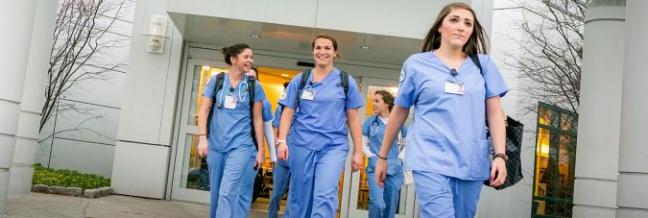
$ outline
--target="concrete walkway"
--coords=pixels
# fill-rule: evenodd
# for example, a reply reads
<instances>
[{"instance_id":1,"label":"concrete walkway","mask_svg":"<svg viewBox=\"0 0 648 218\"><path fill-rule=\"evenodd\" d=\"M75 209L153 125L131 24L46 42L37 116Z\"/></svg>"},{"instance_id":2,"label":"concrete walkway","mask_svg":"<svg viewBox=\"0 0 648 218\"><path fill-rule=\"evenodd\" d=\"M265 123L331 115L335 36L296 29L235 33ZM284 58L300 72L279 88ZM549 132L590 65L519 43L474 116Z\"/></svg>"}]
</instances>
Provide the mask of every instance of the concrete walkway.
<instances>
[{"instance_id":1,"label":"concrete walkway","mask_svg":"<svg viewBox=\"0 0 648 218\"><path fill-rule=\"evenodd\" d=\"M54 217L72 217L76 218L81 217L123 217L127 218L154 217L172 217L176 218L183 217L208 217L209 211L208 205L173 201L148 199L117 195L113 195L95 199L90 199L57 195L36 193L30 195L21 197L10 197L8 200L7 210L10 218L31 218ZM268 216L257 212L252 212L251 217L266 217Z\"/></svg>"}]
</instances>

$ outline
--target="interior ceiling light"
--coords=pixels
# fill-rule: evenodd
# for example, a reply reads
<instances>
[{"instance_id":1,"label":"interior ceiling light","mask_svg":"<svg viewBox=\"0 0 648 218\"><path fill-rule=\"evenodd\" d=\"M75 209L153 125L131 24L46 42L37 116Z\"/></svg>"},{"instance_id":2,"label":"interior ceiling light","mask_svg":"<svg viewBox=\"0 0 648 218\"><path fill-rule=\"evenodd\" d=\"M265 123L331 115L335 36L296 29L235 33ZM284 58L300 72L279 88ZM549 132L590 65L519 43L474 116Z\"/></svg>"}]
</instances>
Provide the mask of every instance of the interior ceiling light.
<instances>
[{"instance_id":1,"label":"interior ceiling light","mask_svg":"<svg viewBox=\"0 0 648 218\"><path fill-rule=\"evenodd\" d=\"M365 45L360 46L361 49L369 49L372 47Z\"/></svg>"}]
</instances>

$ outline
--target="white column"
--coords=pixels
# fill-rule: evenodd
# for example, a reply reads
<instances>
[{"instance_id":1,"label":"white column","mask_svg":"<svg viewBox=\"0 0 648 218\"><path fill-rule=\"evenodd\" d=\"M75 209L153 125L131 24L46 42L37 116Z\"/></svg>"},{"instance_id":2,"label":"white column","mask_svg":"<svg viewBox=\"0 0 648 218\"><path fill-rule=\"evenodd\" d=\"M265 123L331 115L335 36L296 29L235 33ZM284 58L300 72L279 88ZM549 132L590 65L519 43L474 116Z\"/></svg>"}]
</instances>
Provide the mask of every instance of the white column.
<instances>
[{"instance_id":1,"label":"white column","mask_svg":"<svg viewBox=\"0 0 648 218\"><path fill-rule=\"evenodd\" d=\"M614 217L616 210L617 183L619 152L619 137L620 130L624 45L624 27L625 7L624 0L593 0L588 7L586 18L584 43L583 70L581 81L578 129L573 217Z\"/></svg>"},{"instance_id":2,"label":"white column","mask_svg":"<svg viewBox=\"0 0 648 218\"><path fill-rule=\"evenodd\" d=\"M11 173L9 189L9 195L25 195L31 192L31 185L33 173L33 165L35 161L36 152L38 148L38 133L41 116L41 109L44 102L44 91L47 80L47 72L49 64L50 54L53 41L53 33L55 25L56 10L58 1L46 0L37 1L36 12L34 17L29 54L20 108L13 161L11 168Z\"/></svg>"},{"instance_id":3,"label":"white column","mask_svg":"<svg viewBox=\"0 0 648 218\"><path fill-rule=\"evenodd\" d=\"M168 21L165 35L169 37L165 42L164 53L160 54L147 52L149 23L152 15L167 15L167 0L162 0L152 4L146 4L146 1L137 1L131 41L130 46L127 78L122 99L119 128L114 156L111 185L116 193L135 196L161 199L165 198L171 150L172 146L173 124L176 107L183 43L182 37L172 22Z\"/></svg>"},{"instance_id":4,"label":"white column","mask_svg":"<svg viewBox=\"0 0 648 218\"><path fill-rule=\"evenodd\" d=\"M6 214L6 201L8 193L10 173L10 168L14 154L15 138L17 131L19 111L19 106L22 95L26 69L30 46L32 28L36 4L36 0L5 1L0 9L0 28L2 32L0 36L0 78L0 216Z\"/></svg>"},{"instance_id":5,"label":"white column","mask_svg":"<svg viewBox=\"0 0 648 218\"><path fill-rule=\"evenodd\" d=\"M619 161L619 171L617 203L618 207L616 217L648 217L648 162L648 119L648 99L645 95L648 91L648 76L647 72L648 46L648 26L646 22L648 18L648 1L642 0L628 0L626 10L625 39L625 59L623 79L623 90Z\"/></svg>"}]
</instances>

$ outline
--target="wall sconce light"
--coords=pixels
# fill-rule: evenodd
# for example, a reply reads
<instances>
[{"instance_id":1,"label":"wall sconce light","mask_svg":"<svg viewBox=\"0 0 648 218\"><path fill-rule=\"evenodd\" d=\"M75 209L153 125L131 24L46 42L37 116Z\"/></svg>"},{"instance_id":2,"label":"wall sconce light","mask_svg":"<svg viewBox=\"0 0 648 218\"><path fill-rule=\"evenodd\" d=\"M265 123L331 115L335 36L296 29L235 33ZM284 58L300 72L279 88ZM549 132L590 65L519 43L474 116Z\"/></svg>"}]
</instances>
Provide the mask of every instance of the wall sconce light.
<instances>
[{"instance_id":1,"label":"wall sconce light","mask_svg":"<svg viewBox=\"0 0 648 218\"><path fill-rule=\"evenodd\" d=\"M145 35L148 37L147 44L147 48L148 52L152 53L156 53L160 54L164 52L165 40L167 37L164 35L166 34L167 20L165 16L156 14L152 14L150 19L149 28L148 34Z\"/></svg>"}]
</instances>

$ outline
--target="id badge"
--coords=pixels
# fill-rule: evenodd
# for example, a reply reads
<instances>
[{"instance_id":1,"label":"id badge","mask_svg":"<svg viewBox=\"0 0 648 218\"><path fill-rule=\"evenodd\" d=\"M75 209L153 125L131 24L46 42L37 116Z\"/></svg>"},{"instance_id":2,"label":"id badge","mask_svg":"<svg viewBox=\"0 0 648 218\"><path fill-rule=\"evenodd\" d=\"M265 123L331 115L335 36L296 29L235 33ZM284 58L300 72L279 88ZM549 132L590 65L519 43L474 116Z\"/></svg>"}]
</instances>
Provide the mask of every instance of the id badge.
<instances>
[{"instance_id":1,"label":"id badge","mask_svg":"<svg viewBox=\"0 0 648 218\"><path fill-rule=\"evenodd\" d=\"M462 82L454 80L447 80L445 83L445 89L444 87L445 93L453 94L462 95L464 94L464 86Z\"/></svg>"},{"instance_id":2,"label":"id badge","mask_svg":"<svg viewBox=\"0 0 648 218\"><path fill-rule=\"evenodd\" d=\"M301 98L306 100L310 100L312 101L314 99L315 95L315 91L313 90L304 90L302 93Z\"/></svg>"},{"instance_id":3,"label":"id badge","mask_svg":"<svg viewBox=\"0 0 648 218\"><path fill-rule=\"evenodd\" d=\"M225 102L224 107L227 109L235 109L236 107L237 101L236 97L235 97L231 95L226 95L225 98Z\"/></svg>"}]
</instances>

